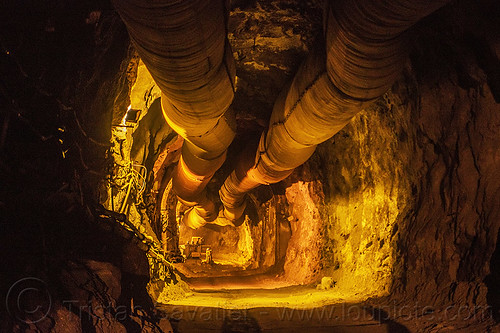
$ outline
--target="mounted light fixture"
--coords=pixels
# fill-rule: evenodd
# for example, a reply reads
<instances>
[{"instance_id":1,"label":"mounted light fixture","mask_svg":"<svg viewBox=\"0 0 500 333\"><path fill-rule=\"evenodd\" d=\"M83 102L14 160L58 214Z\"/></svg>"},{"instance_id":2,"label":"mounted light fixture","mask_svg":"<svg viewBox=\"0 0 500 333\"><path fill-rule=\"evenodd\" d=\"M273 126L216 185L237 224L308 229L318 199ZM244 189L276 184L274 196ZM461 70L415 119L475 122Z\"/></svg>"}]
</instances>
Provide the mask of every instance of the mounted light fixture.
<instances>
[{"instance_id":1,"label":"mounted light fixture","mask_svg":"<svg viewBox=\"0 0 500 333\"><path fill-rule=\"evenodd\" d=\"M139 117L142 110L138 109L133 109L129 108L126 114L124 119L125 121L125 123L134 123L134 124L138 122Z\"/></svg>"},{"instance_id":2,"label":"mounted light fixture","mask_svg":"<svg viewBox=\"0 0 500 333\"><path fill-rule=\"evenodd\" d=\"M129 123L136 124L138 121L142 110L140 109L131 109L132 105L129 105L127 110L120 124L115 124L111 126L114 127L125 127L123 128L131 127L135 127L132 125L127 125L127 123Z\"/></svg>"}]
</instances>

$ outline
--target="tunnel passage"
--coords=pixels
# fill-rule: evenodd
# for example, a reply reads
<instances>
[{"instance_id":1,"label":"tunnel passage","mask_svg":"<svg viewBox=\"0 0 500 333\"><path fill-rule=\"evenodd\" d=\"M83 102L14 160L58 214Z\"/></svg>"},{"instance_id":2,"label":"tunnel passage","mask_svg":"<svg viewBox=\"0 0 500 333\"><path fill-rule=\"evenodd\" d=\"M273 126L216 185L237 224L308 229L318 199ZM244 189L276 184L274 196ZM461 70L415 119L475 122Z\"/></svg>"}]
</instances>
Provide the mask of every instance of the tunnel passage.
<instances>
[{"instance_id":1,"label":"tunnel passage","mask_svg":"<svg viewBox=\"0 0 500 333\"><path fill-rule=\"evenodd\" d=\"M406 326L410 331L455 330L484 332L495 324L487 316L495 298L495 251L498 247L498 127L497 48L498 7L486 0L454 2L413 27L405 69L391 89L331 139L319 145L310 160L279 184L263 186L250 193L248 220L237 227L223 226L216 232L208 226L184 235L183 243L193 237L206 237L204 246L211 245L213 267L194 257L195 264L180 273L176 256L177 203L167 188L175 166L183 141L163 121L159 88L141 75L144 68L127 38L127 32L115 10L73 7L69 17L64 10L32 10L25 18L19 13L1 22L17 29L3 29L0 58L1 80L0 181L0 217L2 225L2 267L8 267L0 280L4 296L10 283L30 275L47 280L56 305L43 327L71 321L78 333L78 320L68 308L58 307L67 293L83 302L96 299L101 310L108 306L151 306L145 284L159 309L186 307L185 317L176 324L215 330L241 327L286 330L279 315L296 318L295 328L337 325L317 319L323 313L337 315L344 307L371 316L361 324L367 330ZM238 132L223 165L206 186L215 194L250 137L257 138L267 125L279 90L292 80L307 52L314 48L314 35L322 27L321 8L316 1L234 1L228 17L228 39L232 46L237 73L233 104ZM275 267L273 231L261 234L268 208L275 208L288 242L278 244L285 261ZM239 242L251 234L254 252L261 243L269 250L266 275L248 265L249 242ZM219 323L187 320L203 306L226 311ZM105 324L121 326L111 309L101 316ZM1 331L5 320L26 327L10 317L3 305L0 309ZM90 283L71 285L67 272ZM18 43L17 36L25 37L37 43ZM113 129L112 148L107 144L110 125ZM258 312L275 313L274 322ZM34 9L53 4L33 2ZM247 321L236 319L238 314L248 314ZM229 252L242 260L226 260ZM108 165L110 155L117 158L115 165ZM98 199L108 210L95 205ZM257 281L259 289L248 288ZM94 273L108 276L103 281Z\"/></svg>"},{"instance_id":2,"label":"tunnel passage","mask_svg":"<svg viewBox=\"0 0 500 333\"><path fill-rule=\"evenodd\" d=\"M235 89L232 49L227 41L227 5L219 1L186 1L181 4L168 1L151 4L138 0L125 2L116 1L115 6L122 18L140 55L162 92L162 108L166 121L184 140L182 152L172 178L172 188L181 202L190 208L182 215L183 224L196 228L207 223L224 224L235 222L242 218L245 207L245 194L260 185L276 183L289 176L293 169L307 161L319 143L326 141L346 125L351 118L387 91L401 72L406 53L405 31L421 19L444 5L448 1L420 2L376 2L368 1L360 3L346 1L326 2L324 17L324 39L316 38L316 44L290 84L275 101L269 124L257 143L244 148L234 169L220 188L219 195L222 207L218 210L204 189L225 158L225 152L234 137L235 126L230 106Z\"/></svg>"},{"instance_id":3,"label":"tunnel passage","mask_svg":"<svg viewBox=\"0 0 500 333\"><path fill-rule=\"evenodd\" d=\"M326 2L323 15L323 36L318 38L292 80L275 99L268 125L260 134L247 132L247 143L239 146L240 153L233 156L234 163L224 163L229 145L235 135L236 126L230 105L238 88L234 73L233 56L227 37L228 7L217 1L188 1L181 3L167 1L151 4L138 0L125 2L116 1L115 6L127 27L139 55L161 93L161 110L170 128L183 139L175 154L167 143L165 159L155 162L158 171L155 175L157 197L153 225L157 238L162 240L164 255L169 247L171 255L181 261L204 257L202 264L236 263L245 268L267 268L280 264L286 267L287 259L277 251L288 246L288 241L279 236L282 224L291 235L291 228L286 219L292 216L284 208L272 203L264 215L260 206L267 204L258 198L249 199L246 193L260 185L271 185L284 179L310 158L319 143L326 141L352 120L363 108L367 108L389 89L401 72L406 58L406 30L424 17L443 6L447 2L374 2L352 3L348 1ZM132 182L142 183L138 195L147 188L146 177L137 168L149 169L132 154L129 162L132 178L119 213L127 202ZM275 253L272 265L261 263L260 254ZM388 221L393 221L398 212L388 209ZM247 204L254 212L253 221L245 211ZM188 232L187 228L196 229L208 226L198 233ZM391 259L384 259L385 265L391 266ZM188 265L178 264L183 270ZM177 204L171 193L177 197Z\"/></svg>"},{"instance_id":4,"label":"tunnel passage","mask_svg":"<svg viewBox=\"0 0 500 333\"><path fill-rule=\"evenodd\" d=\"M137 124L121 133L133 138L130 160L151 170L146 187L153 192L145 204L153 209L148 214L133 212L162 248L164 254L186 281L199 288L277 287L308 284L325 278L316 290L335 289L331 296L360 299L386 294L395 280L405 278L397 263L400 235L414 207L415 187L411 156L416 141L410 113L420 107L413 104L415 84L410 81L397 81L409 88L383 94L400 75L408 50L399 35L424 16L443 5L435 3L425 11L413 8L397 19L387 18L394 26L389 37L385 27L379 31L376 22L370 32L359 26L353 34L359 52L343 50L353 57L344 63L334 47L335 43L348 44L342 37L347 24L339 12L352 10L341 6L327 8L326 23L313 16L317 31L309 30L300 33L311 35L310 45L286 30L268 32L259 46L247 46L253 32L245 31L249 21L258 18L265 21L265 9L246 15L238 11L229 13L228 39L235 51L237 75L230 90L234 93L233 107L236 111L236 132L234 141L225 154L227 160L201 179L193 172L196 161L187 157L193 139L169 119L165 103L178 97L167 97L163 90L173 89L171 84L157 86L155 63L141 63L131 99L133 109L142 109ZM176 186L179 170L187 172L182 177L185 187L191 181L201 181L202 200L185 201ZM310 156L319 142L324 141L347 124L341 135L325 142L318 148L320 152L279 184L274 185ZM204 212L188 207L200 204L201 209L219 207L219 218L199 218ZM268 184L255 192L242 204L245 193L260 183ZM215 64L214 73L229 61L227 53ZM255 91L263 84L262 75L271 84L266 91ZM355 68L358 56L367 61L358 73ZM157 131L162 111L172 129L164 123ZM325 38L311 38L324 25ZM294 25L304 19L300 15L287 22ZM296 139L303 134L309 139L301 143ZM370 79L379 74L384 72L379 81ZM358 14L367 8L360 7L354 10ZM386 50L377 57L375 49ZM197 110L194 106L190 113L201 111L206 105ZM293 127L281 126L290 120ZM253 150L258 151L255 165ZM129 22L132 30L140 28ZM130 21L130 12L123 18ZM330 107L331 113L321 113ZM254 109L256 101L261 110ZM374 282L365 285L367 278ZM153 67L150 76L147 67ZM299 59L305 59L299 67ZM365 78L358 82L355 77Z\"/></svg>"},{"instance_id":5,"label":"tunnel passage","mask_svg":"<svg viewBox=\"0 0 500 333\"><path fill-rule=\"evenodd\" d=\"M144 108L141 116L134 128L127 128L127 138L132 141L130 156L137 163L153 169L149 183L152 191L145 206L156 207L149 212L132 204L129 217L142 230L147 230L162 248L169 260L178 262L173 264L182 280L194 289L279 288L314 283L325 276L324 287L312 288L317 295L309 302L342 297L355 301L371 295L380 295L387 291L391 282L394 262L394 234L411 202L409 184L403 175L400 160L409 163L405 150L398 152L399 129L394 130L388 111L389 106L381 104L371 110L373 118L369 122L367 113L362 113L342 135L343 141L330 141L320 148L320 160L315 158L282 183L259 188L251 194L245 217L239 226L223 226L208 224L200 228L192 229L182 223L176 213L178 205L170 183L173 167L178 159L181 140L166 126L160 130L155 119L162 118L159 99L144 100L145 91L158 91L144 66L140 63L137 81L131 96L133 108ZM213 177L206 187L215 193L231 169L231 162L256 131L257 124L242 118L243 128L228 151L229 161ZM152 294L162 302L171 302L167 287L152 287ZM351 170L359 170L349 177L344 169L345 156L352 156L349 163L355 163ZM384 149L367 155L371 145L386 145L391 148L391 155ZM211 249L213 264L203 263L207 247ZM322 172L323 162L334 167L328 175ZM202 247L185 245L203 237ZM123 200L123 191L114 192L116 203ZM392 116L407 117L403 110L393 110ZM184 260L187 246L196 254ZM367 285L362 282L372 278L374 283ZM408 142L399 148L407 149L412 142ZM372 142L374 137L381 137L381 141ZM385 181L373 182L380 176ZM343 174L342 179L334 176L338 173Z\"/></svg>"},{"instance_id":6,"label":"tunnel passage","mask_svg":"<svg viewBox=\"0 0 500 333\"><path fill-rule=\"evenodd\" d=\"M194 119L199 122L213 111L214 96L226 100L224 95L197 92L209 87L198 82L233 82L227 71L230 58L221 48L225 42L212 50L218 62L208 61L215 78L224 67L227 81L216 81L208 71L206 76L198 76L204 55L211 57L211 53L200 51L208 45L195 38L193 44L175 43L175 36L162 37L160 31L172 29L185 18L189 24L183 28L192 32L197 23L190 15L155 29L149 21L144 26L132 18L147 15L152 8L137 13L132 10L138 3L117 5L145 62L140 62L136 85L132 88L131 108L142 110L136 125L127 127L127 120L115 129L131 146L130 156L121 155L134 170L139 167L154 171L147 176L139 191L152 191L146 204L151 207L147 219L136 209L133 213L143 229L152 231L152 237L167 258L188 283L223 288L242 286L284 286L310 283L325 275L325 285L319 285L319 290L340 286L337 295L353 293L358 284L372 276L377 282L357 292L363 296L384 294L391 283L394 260L394 235L409 203L409 183L402 179L388 184L373 180L389 169L398 174L405 164L389 163L384 171L380 166L388 157L372 157L365 137L370 137L366 120L371 111L388 148L400 139L377 111L385 107L376 105L377 98L389 88L402 69L406 52L403 32L423 17L444 4L412 6L368 3L353 9L343 2L326 8L324 25L325 37L315 39L315 45L290 45L303 53L309 48L309 54L287 87L287 77L278 77L286 88L268 102L273 110L268 128L262 131L263 119L256 119L253 114L235 116L239 130L228 152L220 153L232 139L233 133L208 130L209 137L196 139L189 131L206 132L188 123L181 126L181 122ZM326 140L352 120L357 132L352 144L373 166L361 182L365 187L355 187L347 198L338 197L335 210L322 210L322 201L330 199L331 175L322 174L320 164L316 170L300 171L280 185L271 185L282 179L310 157L318 143ZM253 102L244 80L237 79L230 89L235 95L235 106ZM383 28L370 19L371 29L361 28L357 22L347 20L349 10L362 22L367 7L387 23ZM165 3L155 13L155 19L162 23L174 8ZM168 50L182 51L184 47L195 47L185 60L174 59ZM204 161L192 151L210 153L213 147L218 160ZM245 193L260 184L268 184L245 200ZM212 116L226 123L225 106ZM339 237L333 244L320 240L325 233L332 239ZM168 122L157 129L161 112ZM216 147L217 138L227 140L220 150ZM191 55L194 68L184 67L183 60L189 62ZM342 49L352 41L358 50ZM148 58L160 52L167 52L154 61ZM334 255L323 252L331 246L337 249ZM215 207L220 207L218 218L211 217ZM116 201L126 202L129 197L121 195ZM270 277L277 274L281 278L272 283ZM253 116L250 123L244 124L245 116ZM356 114L371 105L371 109L361 115ZM280 50L270 43L263 48ZM221 9L218 5L212 8L219 16ZM151 33L144 36L137 33L142 29ZM346 171L342 169L335 174L344 177ZM323 268L322 257L331 262ZM182 109L190 97L189 109ZM230 157L223 163L220 154ZM243 66L241 76L250 71ZM159 39L156 45L147 38ZM255 149L258 153L253 165Z\"/></svg>"}]
</instances>

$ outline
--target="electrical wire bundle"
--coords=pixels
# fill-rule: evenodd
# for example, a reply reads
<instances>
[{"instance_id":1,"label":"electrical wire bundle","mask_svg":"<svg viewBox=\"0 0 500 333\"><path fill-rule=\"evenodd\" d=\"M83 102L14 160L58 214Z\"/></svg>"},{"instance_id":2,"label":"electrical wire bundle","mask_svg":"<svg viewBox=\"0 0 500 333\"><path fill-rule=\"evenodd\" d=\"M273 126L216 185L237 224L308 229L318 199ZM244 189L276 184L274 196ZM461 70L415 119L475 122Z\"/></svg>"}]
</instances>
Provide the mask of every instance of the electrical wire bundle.
<instances>
[{"instance_id":1,"label":"electrical wire bundle","mask_svg":"<svg viewBox=\"0 0 500 333\"><path fill-rule=\"evenodd\" d=\"M146 188L146 182L147 168L140 164L133 162L128 162L127 164L123 165L118 164L119 168L117 177L110 179L110 187L116 186L119 187L120 191L126 191L126 193L118 211L117 212L123 214L128 206L129 197L133 189L135 194L136 205L142 201L142 195ZM112 209L114 212L114 200L111 192L111 203Z\"/></svg>"}]
</instances>

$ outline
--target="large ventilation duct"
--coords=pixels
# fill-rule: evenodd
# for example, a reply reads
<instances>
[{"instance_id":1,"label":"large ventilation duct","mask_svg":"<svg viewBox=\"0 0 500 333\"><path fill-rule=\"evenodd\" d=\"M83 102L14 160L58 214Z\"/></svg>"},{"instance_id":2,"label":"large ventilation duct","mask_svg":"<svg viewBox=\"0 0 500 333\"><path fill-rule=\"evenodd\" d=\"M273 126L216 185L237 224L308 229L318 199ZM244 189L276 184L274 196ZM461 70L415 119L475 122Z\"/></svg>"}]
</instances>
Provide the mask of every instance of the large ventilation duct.
<instances>
[{"instance_id":1,"label":"large ventilation duct","mask_svg":"<svg viewBox=\"0 0 500 333\"><path fill-rule=\"evenodd\" d=\"M233 99L234 89L235 68L231 50L226 37L226 3L221 0L112 0L115 6L126 25L131 38L141 57L162 92L162 106L165 118L170 126L185 139L181 158L173 176L173 189L180 201L193 208L187 215L186 223L192 227L197 227L206 222L215 219L216 213L213 203L206 196L205 186L216 171L224 162L226 151L234 136L235 126L234 116L229 107Z\"/></svg>"},{"instance_id":2,"label":"large ventilation duct","mask_svg":"<svg viewBox=\"0 0 500 333\"><path fill-rule=\"evenodd\" d=\"M227 219L238 219L243 213L246 192L262 184L275 183L285 178L298 166L305 162L313 153L318 144L330 138L341 129L360 111L388 90L401 72L406 56L406 50L402 33L419 20L444 5L448 0L367 0L363 1L351 0L337 0L327 2L324 24L325 38L324 46L314 49L299 70L290 86L275 103L268 130L263 133L257 148L257 153L244 153L240 156L236 168L226 180L220 191L220 196L225 208L223 213Z\"/></svg>"}]
</instances>

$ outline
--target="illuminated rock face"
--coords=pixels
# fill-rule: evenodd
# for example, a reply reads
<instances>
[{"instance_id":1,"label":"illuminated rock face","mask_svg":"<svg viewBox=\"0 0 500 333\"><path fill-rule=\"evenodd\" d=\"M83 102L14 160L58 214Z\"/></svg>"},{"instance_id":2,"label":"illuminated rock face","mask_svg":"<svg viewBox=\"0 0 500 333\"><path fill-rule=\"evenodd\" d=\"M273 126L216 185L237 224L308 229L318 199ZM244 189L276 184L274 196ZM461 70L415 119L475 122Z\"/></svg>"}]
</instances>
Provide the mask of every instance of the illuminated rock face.
<instances>
[{"instance_id":1,"label":"illuminated rock face","mask_svg":"<svg viewBox=\"0 0 500 333\"><path fill-rule=\"evenodd\" d=\"M321 265L320 276L334 277L337 290L370 295L391 294L392 298L421 301L434 306L452 303L486 307L498 295L493 282L498 273L495 264L489 262L498 237L498 191L500 180L495 170L499 166L498 131L500 116L495 76L497 67L476 64L476 60L492 57L494 43L484 55L472 50L461 38L448 38L435 31L451 31L457 28L455 19L466 21L461 28L476 38L481 28L464 18L463 8L455 5L415 29L418 37L413 43L414 49L405 74L374 107L361 113L348 126L332 139L320 146L312 159L285 181L287 194L292 210L291 228L303 236L306 244L290 241L291 251L288 258L295 258L300 249L317 249L307 236L311 229L309 222L321 225L321 249L319 253L303 252L309 255L303 262L319 256ZM457 51L442 55L442 45ZM298 270L289 264L290 271L285 271L291 278ZM474 13L482 11L479 7L471 6Z\"/></svg>"},{"instance_id":2,"label":"illuminated rock face","mask_svg":"<svg viewBox=\"0 0 500 333\"><path fill-rule=\"evenodd\" d=\"M320 263L321 270L316 270L315 276L331 276L336 282L336 289L343 294L361 294L365 297L372 295L383 295L389 291L397 264L395 236L399 224L404 224L405 214L410 210L412 203L409 174L409 151L413 141L413 136L400 142L398 134L408 132L410 109L400 105L389 112L389 106L382 101L377 106L360 114L343 130L335 137L319 147L315 156L300 170L292 176L291 185L287 189L287 196L293 197L292 192L305 193L297 204L306 205L306 209L295 209L295 201L288 199L294 207L293 215L298 225L305 224L297 229L298 245L302 243L302 234L308 235L309 230L316 230L313 240L321 244L302 244L306 254L310 254L311 246L317 253L316 262ZM389 94L387 98L398 99L395 95ZM306 200L309 196L315 198ZM304 179L304 183L297 179ZM293 272L286 272L292 276Z\"/></svg>"}]
</instances>

